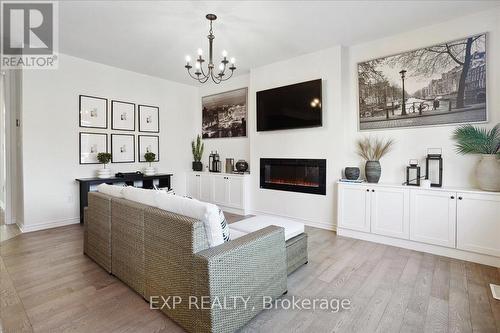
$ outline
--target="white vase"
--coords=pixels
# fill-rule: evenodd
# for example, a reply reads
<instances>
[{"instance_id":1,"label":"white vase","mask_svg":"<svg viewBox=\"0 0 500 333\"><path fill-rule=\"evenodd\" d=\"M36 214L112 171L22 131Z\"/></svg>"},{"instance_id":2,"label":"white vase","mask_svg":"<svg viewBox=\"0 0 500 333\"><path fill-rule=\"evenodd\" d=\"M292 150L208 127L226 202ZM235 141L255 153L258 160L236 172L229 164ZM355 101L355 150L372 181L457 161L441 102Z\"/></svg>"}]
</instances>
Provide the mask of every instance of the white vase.
<instances>
[{"instance_id":1,"label":"white vase","mask_svg":"<svg viewBox=\"0 0 500 333\"><path fill-rule=\"evenodd\" d=\"M490 154L482 154L479 162L476 168L475 172L477 181L480 189L487 191L500 191L500 161L496 155Z\"/></svg>"},{"instance_id":2,"label":"white vase","mask_svg":"<svg viewBox=\"0 0 500 333\"><path fill-rule=\"evenodd\" d=\"M156 172L155 168L150 166L150 167L145 168L144 173L144 175L149 176L155 175L156 173Z\"/></svg>"},{"instance_id":3,"label":"white vase","mask_svg":"<svg viewBox=\"0 0 500 333\"><path fill-rule=\"evenodd\" d=\"M111 177L111 173L110 169L106 168L102 168L104 169L99 169L97 172L97 177L102 179L109 178Z\"/></svg>"}]
</instances>

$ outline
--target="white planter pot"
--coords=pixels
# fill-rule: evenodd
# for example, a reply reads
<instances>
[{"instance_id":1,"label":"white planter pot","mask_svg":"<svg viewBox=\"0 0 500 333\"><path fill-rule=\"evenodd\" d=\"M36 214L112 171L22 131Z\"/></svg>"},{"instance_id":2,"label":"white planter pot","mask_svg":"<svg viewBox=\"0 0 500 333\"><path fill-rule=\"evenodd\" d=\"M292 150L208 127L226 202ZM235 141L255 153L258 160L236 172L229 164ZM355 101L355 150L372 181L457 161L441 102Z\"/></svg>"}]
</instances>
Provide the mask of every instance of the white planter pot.
<instances>
[{"instance_id":1,"label":"white planter pot","mask_svg":"<svg viewBox=\"0 0 500 333\"><path fill-rule=\"evenodd\" d=\"M148 167L144 169L144 175L149 176L155 175L156 173L156 171L154 167Z\"/></svg>"},{"instance_id":2,"label":"white planter pot","mask_svg":"<svg viewBox=\"0 0 500 333\"><path fill-rule=\"evenodd\" d=\"M99 169L97 172L97 177L102 179L109 178L111 177L111 173L110 169L106 168L102 168L104 169Z\"/></svg>"},{"instance_id":3,"label":"white planter pot","mask_svg":"<svg viewBox=\"0 0 500 333\"><path fill-rule=\"evenodd\" d=\"M480 189L488 191L500 191L500 161L496 155L487 154L483 154L476 168L476 178Z\"/></svg>"}]
</instances>

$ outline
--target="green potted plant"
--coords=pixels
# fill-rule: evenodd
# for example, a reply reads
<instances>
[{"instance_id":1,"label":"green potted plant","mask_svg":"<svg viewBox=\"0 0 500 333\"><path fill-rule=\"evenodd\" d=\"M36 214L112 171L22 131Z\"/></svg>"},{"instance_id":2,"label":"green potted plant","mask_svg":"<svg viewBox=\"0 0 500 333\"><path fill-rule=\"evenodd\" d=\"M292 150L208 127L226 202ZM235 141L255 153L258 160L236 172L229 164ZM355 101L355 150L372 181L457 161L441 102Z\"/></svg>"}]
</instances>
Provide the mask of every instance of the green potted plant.
<instances>
[{"instance_id":1,"label":"green potted plant","mask_svg":"<svg viewBox=\"0 0 500 333\"><path fill-rule=\"evenodd\" d=\"M155 161L156 159L156 154L152 152L147 152L144 154L144 158L149 164L149 168L148 166L145 170L145 175L154 175L156 172L155 168L154 167L153 168L151 163Z\"/></svg>"},{"instance_id":2,"label":"green potted plant","mask_svg":"<svg viewBox=\"0 0 500 333\"><path fill-rule=\"evenodd\" d=\"M98 178L110 178L111 176L110 170L106 167L108 163L110 163L112 156L110 153L105 152L101 152L97 154L97 159L99 163L103 164L103 169L98 170Z\"/></svg>"},{"instance_id":3,"label":"green potted plant","mask_svg":"<svg viewBox=\"0 0 500 333\"><path fill-rule=\"evenodd\" d=\"M476 167L475 176L480 189L488 191L500 191L500 123L489 130L482 127L478 127L468 124L455 128L452 138L456 141L456 151L460 154L480 154L480 160Z\"/></svg>"},{"instance_id":4,"label":"green potted plant","mask_svg":"<svg viewBox=\"0 0 500 333\"><path fill-rule=\"evenodd\" d=\"M357 141L357 148L358 146L357 154L363 158L366 162L365 167L365 173L366 179L368 183L378 183L381 176L381 170L380 159L390 151L393 147L394 143L393 139L384 140L380 139L373 139L370 137L365 137Z\"/></svg>"},{"instance_id":5,"label":"green potted plant","mask_svg":"<svg viewBox=\"0 0 500 333\"><path fill-rule=\"evenodd\" d=\"M191 144L193 157L194 161L192 163L192 167L193 171L202 171L203 169L203 165L201 161L204 149L204 143L201 142L201 137L199 134L196 139L197 140L193 140Z\"/></svg>"}]
</instances>

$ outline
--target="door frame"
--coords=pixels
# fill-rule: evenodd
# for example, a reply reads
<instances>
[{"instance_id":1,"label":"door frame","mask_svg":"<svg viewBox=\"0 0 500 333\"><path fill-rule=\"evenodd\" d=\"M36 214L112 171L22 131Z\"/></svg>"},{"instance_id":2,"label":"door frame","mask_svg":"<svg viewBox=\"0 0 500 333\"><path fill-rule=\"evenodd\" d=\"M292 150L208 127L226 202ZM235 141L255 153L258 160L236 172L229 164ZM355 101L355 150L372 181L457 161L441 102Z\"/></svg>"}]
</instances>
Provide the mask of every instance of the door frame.
<instances>
[{"instance_id":1,"label":"door frame","mask_svg":"<svg viewBox=\"0 0 500 333\"><path fill-rule=\"evenodd\" d=\"M8 71L2 71L0 75L3 79L4 86L2 88L4 93L5 105L5 172L6 176L5 183L5 206L4 210L5 214L5 224L13 224L17 222L12 218L13 214L13 204L14 202L12 192L12 149L18 149L13 144L12 135L16 133L15 128L15 115L12 111L13 107L12 99L16 89L12 89L16 79L11 70Z\"/></svg>"}]
</instances>

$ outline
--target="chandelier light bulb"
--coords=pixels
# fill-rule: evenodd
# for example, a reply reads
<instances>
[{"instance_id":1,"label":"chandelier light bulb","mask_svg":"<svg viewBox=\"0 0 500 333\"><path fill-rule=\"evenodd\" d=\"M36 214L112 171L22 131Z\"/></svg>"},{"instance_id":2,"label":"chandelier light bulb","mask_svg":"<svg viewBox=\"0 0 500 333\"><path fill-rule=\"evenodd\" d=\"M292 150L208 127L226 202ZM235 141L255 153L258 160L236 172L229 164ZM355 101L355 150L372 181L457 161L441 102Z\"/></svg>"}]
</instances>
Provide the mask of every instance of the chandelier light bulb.
<instances>
[{"instance_id":1,"label":"chandelier light bulb","mask_svg":"<svg viewBox=\"0 0 500 333\"><path fill-rule=\"evenodd\" d=\"M197 53L200 57L201 56L203 55L203 50L200 48L198 48Z\"/></svg>"},{"instance_id":2,"label":"chandelier light bulb","mask_svg":"<svg viewBox=\"0 0 500 333\"><path fill-rule=\"evenodd\" d=\"M228 54L226 50L224 50L222 51L222 55L225 59L226 58Z\"/></svg>"},{"instance_id":3,"label":"chandelier light bulb","mask_svg":"<svg viewBox=\"0 0 500 333\"><path fill-rule=\"evenodd\" d=\"M235 58L234 57L230 59L231 64L233 64L234 66L235 62Z\"/></svg>"},{"instance_id":4,"label":"chandelier light bulb","mask_svg":"<svg viewBox=\"0 0 500 333\"><path fill-rule=\"evenodd\" d=\"M197 70L201 68L199 67L201 67L199 62L196 62L195 67Z\"/></svg>"},{"instance_id":5,"label":"chandelier light bulb","mask_svg":"<svg viewBox=\"0 0 500 333\"><path fill-rule=\"evenodd\" d=\"M185 58L185 59L188 64L191 60L191 58L188 54Z\"/></svg>"},{"instance_id":6,"label":"chandelier light bulb","mask_svg":"<svg viewBox=\"0 0 500 333\"><path fill-rule=\"evenodd\" d=\"M224 64L221 63L219 66L219 70L222 72L224 69Z\"/></svg>"}]
</instances>

